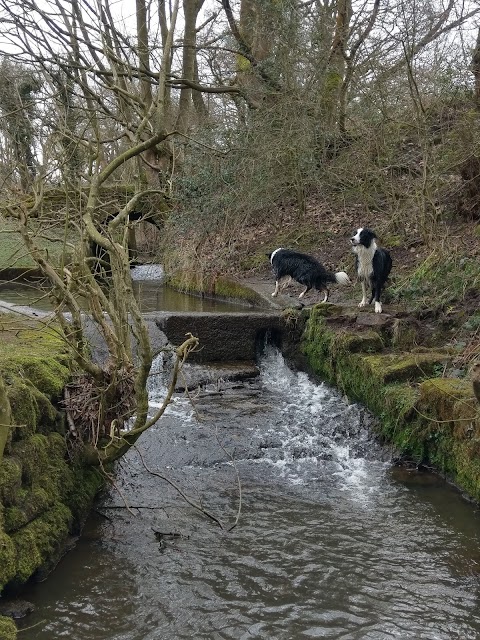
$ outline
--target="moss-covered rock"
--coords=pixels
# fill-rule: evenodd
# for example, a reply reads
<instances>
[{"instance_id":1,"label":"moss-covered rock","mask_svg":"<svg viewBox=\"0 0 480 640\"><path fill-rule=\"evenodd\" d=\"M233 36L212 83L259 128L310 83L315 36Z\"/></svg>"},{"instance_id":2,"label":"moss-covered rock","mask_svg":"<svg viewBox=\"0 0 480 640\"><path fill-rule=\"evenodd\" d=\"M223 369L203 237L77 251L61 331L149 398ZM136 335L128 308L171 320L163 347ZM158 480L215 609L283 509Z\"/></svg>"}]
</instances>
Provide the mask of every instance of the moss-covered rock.
<instances>
[{"instance_id":1,"label":"moss-covered rock","mask_svg":"<svg viewBox=\"0 0 480 640\"><path fill-rule=\"evenodd\" d=\"M4 505L8 506L14 504L15 502L17 492L21 489L22 477L22 467L19 459L9 456L5 456L1 462L0 467L0 502Z\"/></svg>"},{"instance_id":2,"label":"moss-covered rock","mask_svg":"<svg viewBox=\"0 0 480 640\"><path fill-rule=\"evenodd\" d=\"M104 486L106 480L99 469L78 464L74 468L73 482L69 487L65 500L71 510L73 518L73 531L78 532L90 508L93 499Z\"/></svg>"},{"instance_id":3,"label":"moss-covered rock","mask_svg":"<svg viewBox=\"0 0 480 640\"><path fill-rule=\"evenodd\" d=\"M70 533L78 533L80 526L87 514L94 497L103 484L103 479L99 471L86 468L69 460L64 435L63 412L57 407L64 387L70 376L70 363L63 343L53 331L46 331L34 321L13 321L0 315L0 375L5 382L5 388L12 414L12 424L0 468L0 592L7 584L20 585L61 553Z\"/></svg>"},{"instance_id":4,"label":"moss-covered rock","mask_svg":"<svg viewBox=\"0 0 480 640\"><path fill-rule=\"evenodd\" d=\"M472 392L470 382L466 380L439 378L427 380L421 384L417 409L419 417L417 421L417 437L425 439L426 456L433 464L450 475L458 485L476 500L480 500L480 411Z\"/></svg>"},{"instance_id":5,"label":"moss-covered rock","mask_svg":"<svg viewBox=\"0 0 480 640\"><path fill-rule=\"evenodd\" d=\"M384 342L381 337L380 334L372 330L367 330L363 331L357 331L353 333L349 331L341 331L337 333L334 343L334 347L337 352L345 351L351 353L376 353L381 351L384 347Z\"/></svg>"},{"instance_id":6,"label":"moss-covered rock","mask_svg":"<svg viewBox=\"0 0 480 640\"><path fill-rule=\"evenodd\" d=\"M3 617L5 616L0 616L0 640L16 640L17 636L17 629L15 624L11 618Z\"/></svg>"},{"instance_id":7,"label":"moss-covered rock","mask_svg":"<svg viewBox=\"0 0 480 640\"><path fill-rule=\"evenodd\" d=\"M0 375L5 383L7 397L10 405L12 428L10 432L10 439L19 440L39 430L45 433L52 430L64 431L63 416L54 405L60 400L63 389L70 376L69 357L63 342L53 330L45 330L30 323L20 323L20 329L12 332L12 327L18 327L9 317L0 316L0 329L3 339L0 343Z\"/></svg>"},{"instance_id":8,"label":"moss-covered rock","mask_svg":"<svg viewBox=\"0 0 480 640\"><path fill-rule=\"evenodd\" d=\"M232 280L222 277L217 277L214 282L213 289L213 294L217 297L229 300L234 300L253 305L263 303L263 299L254 291L252 289Z\"/></svg>"},{"instance_id":9,"label":"moss-covered rock","mask_svg":"<svg viewBox=\"0 0 480 640\"><path fill-rule=\"evenodd\" d=\"M197 272L192 272L183 270L169 276L166 283L171 287L180 291L196 295L213 297L240 302L250 305L263 304L264 300L256 291L238 282L221 276L214 276Z\"/></svg>"},{"instance_id":10,"label":"moss-covered rock","mask_svg":"<svg viewBox=\"0 0 480 640\"><path fill-rule=\"evenodd\" d=\"M0 375L0 463L3 456L4 449L10 434L11 424L11 408L4 382Z\"/></svg>"},{"instance_id":11,"label":"moss-covered rock","mask_svg":"<svg viewBox=\"0 0 480 640\"><path fill-rule=\"evenodd\" d=\"M404 350L407 348L411 347L418 343L420 331L417 323L412 321L412 319L396 318L392 325L391 343L393 348Z\"/></svg>"},{"instance_id":12,"label":"moss-covered rock","mask_svg":"<svg viewBox=\"0 0 480 640\"><path fill-rule=\"evenodd\" d=\"M374 332L362 335L351 329L335 327L314 310L307 321L303 336L302 349L315 372L340 388L351 398L362 402L380 418L379 434L403 453L419 461L427 462L446 474L476 500L480 500L480 412L469 381L432 376L442 373L451 356L448 352L416 347L409 352L382 350L383 337Z\"/></svg>"},{"instance_id":13,"label":"moss-covered rock","mask_svg":"<svg viewBox=\"0 0 480 640\"><path fill-rule=\"evenodd\" d=\"M46 511L52 505L54 501L51 496L44 487L35 486L30 488L29 490L23 489L16 494L16 504L5 508L4 517L4 529L7 533L18 530Z\"/></svg>"},{"instance_id":14,"label":"moss-covered rock","mask_svg":"<svg viewBox=\"0 0 480 640\"><path fill-rule=\"evenodd\" d=\"M412 352L408 353L400 352L384 354L369 355L361 358L359 365L367 376L373 376L383 383L398 382L429 377L434 373L436 369L440 370L451 358L449 354L435 351L418 353Z\"/></svg>"},{"instance_id":15,"label":"moss-covered rock","mask_svg":"<svg viewBox=\"0 0 480 640\"><path fill-rule=\"evenodd\" d=\"M13 541L7 534L0 530L0 591L4 585L11 581L15 577L17 565L17 556L15 547Z\"/></svg>"},{"instance_id":16,"label":"moss-covered rock","mask_svg":"<svg viewBox=\"0 0 480 640\"><path fill-rule=\"evenodd\" d=\"M15 578L15 582L21 584L27 581L33 574L49 557L55 553L65 540L68 535L73 516L66 505L58 502L53 507L11 536L16 552L17 562Z\"/></svg>"}]
</instances>

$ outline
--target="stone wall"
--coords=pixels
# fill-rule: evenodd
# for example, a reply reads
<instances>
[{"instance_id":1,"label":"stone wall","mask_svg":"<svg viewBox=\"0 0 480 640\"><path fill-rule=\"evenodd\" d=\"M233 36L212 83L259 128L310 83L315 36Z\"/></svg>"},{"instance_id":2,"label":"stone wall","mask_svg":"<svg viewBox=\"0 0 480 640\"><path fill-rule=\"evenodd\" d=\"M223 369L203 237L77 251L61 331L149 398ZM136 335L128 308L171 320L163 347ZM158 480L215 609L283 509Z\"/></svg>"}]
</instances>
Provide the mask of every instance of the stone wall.
<instances>
[{"instance_id":1,"label":"stone wall","mask_svg":"<svg viewBox=\"0 0 480 640\"><path fill-rule=\"evenodd\" d=\"M419 464L428 464L444 474L475 501L480 501L480 410L473 393L470 379L445 377L444 373L453 357L451 350L437 347L423 338L421 330L413 319L371 314L333 305L318 305L312 309L296 313L290 313L286 323L295 324L301 336L301 347L309 365L317 375L345 392L350 399L361 402L379 417L379 435L386 441L394 444L400 454Z\"/></svg>"},{"instance_id":2,"label":"stone wall","mask_svg":"<svg viewBox=\"0 0 480 640\"><path fill-rule=\"evenodd\" d=\"M0 458L0 590L21 585L34 575L42 574L61 557L68 537L77 533L96 493L102 485L102 479L98 471L72 464L69 459L65 439L65 422L61 407L63 389L70 376L70 364L64 345L54 332L1 316L2 341L0 345L0 378L3 384L0 388L3 416L9 416L10 426L6 435L3 454Z\"/></svg>"},{"instance_id":3,"label":"stone wall","mask_svg":"<svg viewBox=\"0 0 480 640\"><path fill-rule=\"evenodd\" d=\"M264 339L267 334L279 334L281 330L281 319L278 313L259 312L243 313L191 312L162 312L144 313L145 320L154 320L158 328L165 333L169 341L178 346L184 341L188 331L200 339L200 349L189 356L189 361L194 362L229 361L255 361L258 345L258 341Z\"/></svg>"}]
</instances>

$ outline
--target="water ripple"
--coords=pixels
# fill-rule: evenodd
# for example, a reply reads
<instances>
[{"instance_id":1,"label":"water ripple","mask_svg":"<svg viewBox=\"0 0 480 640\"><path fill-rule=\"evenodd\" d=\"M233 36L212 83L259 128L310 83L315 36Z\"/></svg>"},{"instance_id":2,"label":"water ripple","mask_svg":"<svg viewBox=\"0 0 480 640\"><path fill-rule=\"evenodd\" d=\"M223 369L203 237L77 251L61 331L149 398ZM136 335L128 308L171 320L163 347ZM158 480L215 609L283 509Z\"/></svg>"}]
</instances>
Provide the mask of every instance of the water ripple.
<instances>
[{"instance_id":1,"label":"water ripple","mask_svg":"<svg viewBox=\"0 0 480 640\"><path fill-rule=\"evenodd\" d=\"M476 640L480 637L479 598L480 539L478 514L442 481L417 474L402 477L390 469L380 448L370 437L371 417L358 406L346 404L337 392L311 381L305 374L289 370L278 352L269 351L263 360L259 380L219 391L205 388L196 399L201 411L194 411L185 399L179 397L160 426L146 434L141 444L147 464L168 473L198 499L224 519L233 518L238 500L233 467L224 450L232 451L243 482L243 511L239 525L229 533L220 531L187 506L172 489L147 474L134 451L123 461L116 478L123 497L112 491L97 507L107 518L92 519L78 548L66 557L45 585L36 586L25 596L35 602L38 610L26 625L48 621L22 634L22 640L54 640L65 637L86 640L123 640L244 639L293 640L309 638L336 640ZM153 402L159 402L161 387L156 376L151 386ZM124 509L124 500L135 507L133 514ZM166 532L162 543L154 532ZM198 422L198 413L209 417Z\"/></svg>"}]
</instances>

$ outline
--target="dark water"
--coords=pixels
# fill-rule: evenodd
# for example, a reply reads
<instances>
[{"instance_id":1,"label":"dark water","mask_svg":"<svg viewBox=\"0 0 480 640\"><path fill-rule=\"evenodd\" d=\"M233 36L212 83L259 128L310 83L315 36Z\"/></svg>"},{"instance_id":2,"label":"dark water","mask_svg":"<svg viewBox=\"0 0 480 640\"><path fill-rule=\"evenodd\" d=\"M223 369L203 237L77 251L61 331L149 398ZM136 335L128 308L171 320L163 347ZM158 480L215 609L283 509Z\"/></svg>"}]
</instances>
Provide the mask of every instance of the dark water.
<instances>
[{"instance_id":1,"label":"dark water","mask_svg":"<svg viewBox=\"0 0 480 640\"><path fill-rule=\"evenodd\" d=\"M170 311L180 311L249 312L249 306L217 300L186 295L163 285L163 271L160 265L141 265L132 269L134 291L142 312L161 310ZM32 306L44 311L49 311L53 308L47 295L46 290L42 289L41 280L21 280L13 282L0 282L0 301L21 305Z\"/></svg>"},{"instance_id":2,"label":"dark water","mask_svg":"<svg viewBox=\"0 0 480 640\"><path fill-rule=\"evenodd\" d=\"M347 405L337 393L289 369L278 352L269 348L260 361L260 378L243 383L216 382L195 395L193 407L185 396L177 396L166 417L140 440L139 453L132 450L118 468L115 490L111 490L99 503L74 551L68 554L45 583L32 586L24 596L36 605L36 612L25 620L21 640L71 638L88 640L221 639L299 639L384 640L389 639L464 640L480 638L479 578L480 566L480 520L477 512L438 477L391 468L387 454L369 438L370 416L357 405ZM236 469L241 479L242 508L239 523L232 531L223 530L184 502L168 484L147 472L145 465L177 482L184 491L227 524L234 524L239 502ZM159 375L151 379L152 408L162 400L164 386Z\"/></svg>"}]
</instances>

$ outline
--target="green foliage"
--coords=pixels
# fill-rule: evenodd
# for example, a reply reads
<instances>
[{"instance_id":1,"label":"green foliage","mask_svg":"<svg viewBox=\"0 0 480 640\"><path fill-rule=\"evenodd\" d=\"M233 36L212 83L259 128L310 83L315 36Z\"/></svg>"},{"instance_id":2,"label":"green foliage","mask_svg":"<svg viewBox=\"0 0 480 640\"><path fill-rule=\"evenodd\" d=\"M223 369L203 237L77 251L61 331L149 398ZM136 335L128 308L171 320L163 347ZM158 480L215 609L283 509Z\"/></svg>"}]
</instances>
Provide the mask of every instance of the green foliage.
<instances>
[{"instance_id":1,"label":"green foliage","mask_svg":"<svg viewBox=\"0 0 480 640\"><path fill-rule=\"evenodd\" d=\"M473 313L463 325L463 329L464 329L470 332L475 332L479 330L480 328L480 311L478 311Z\"/></svg>"}]
</instances>

